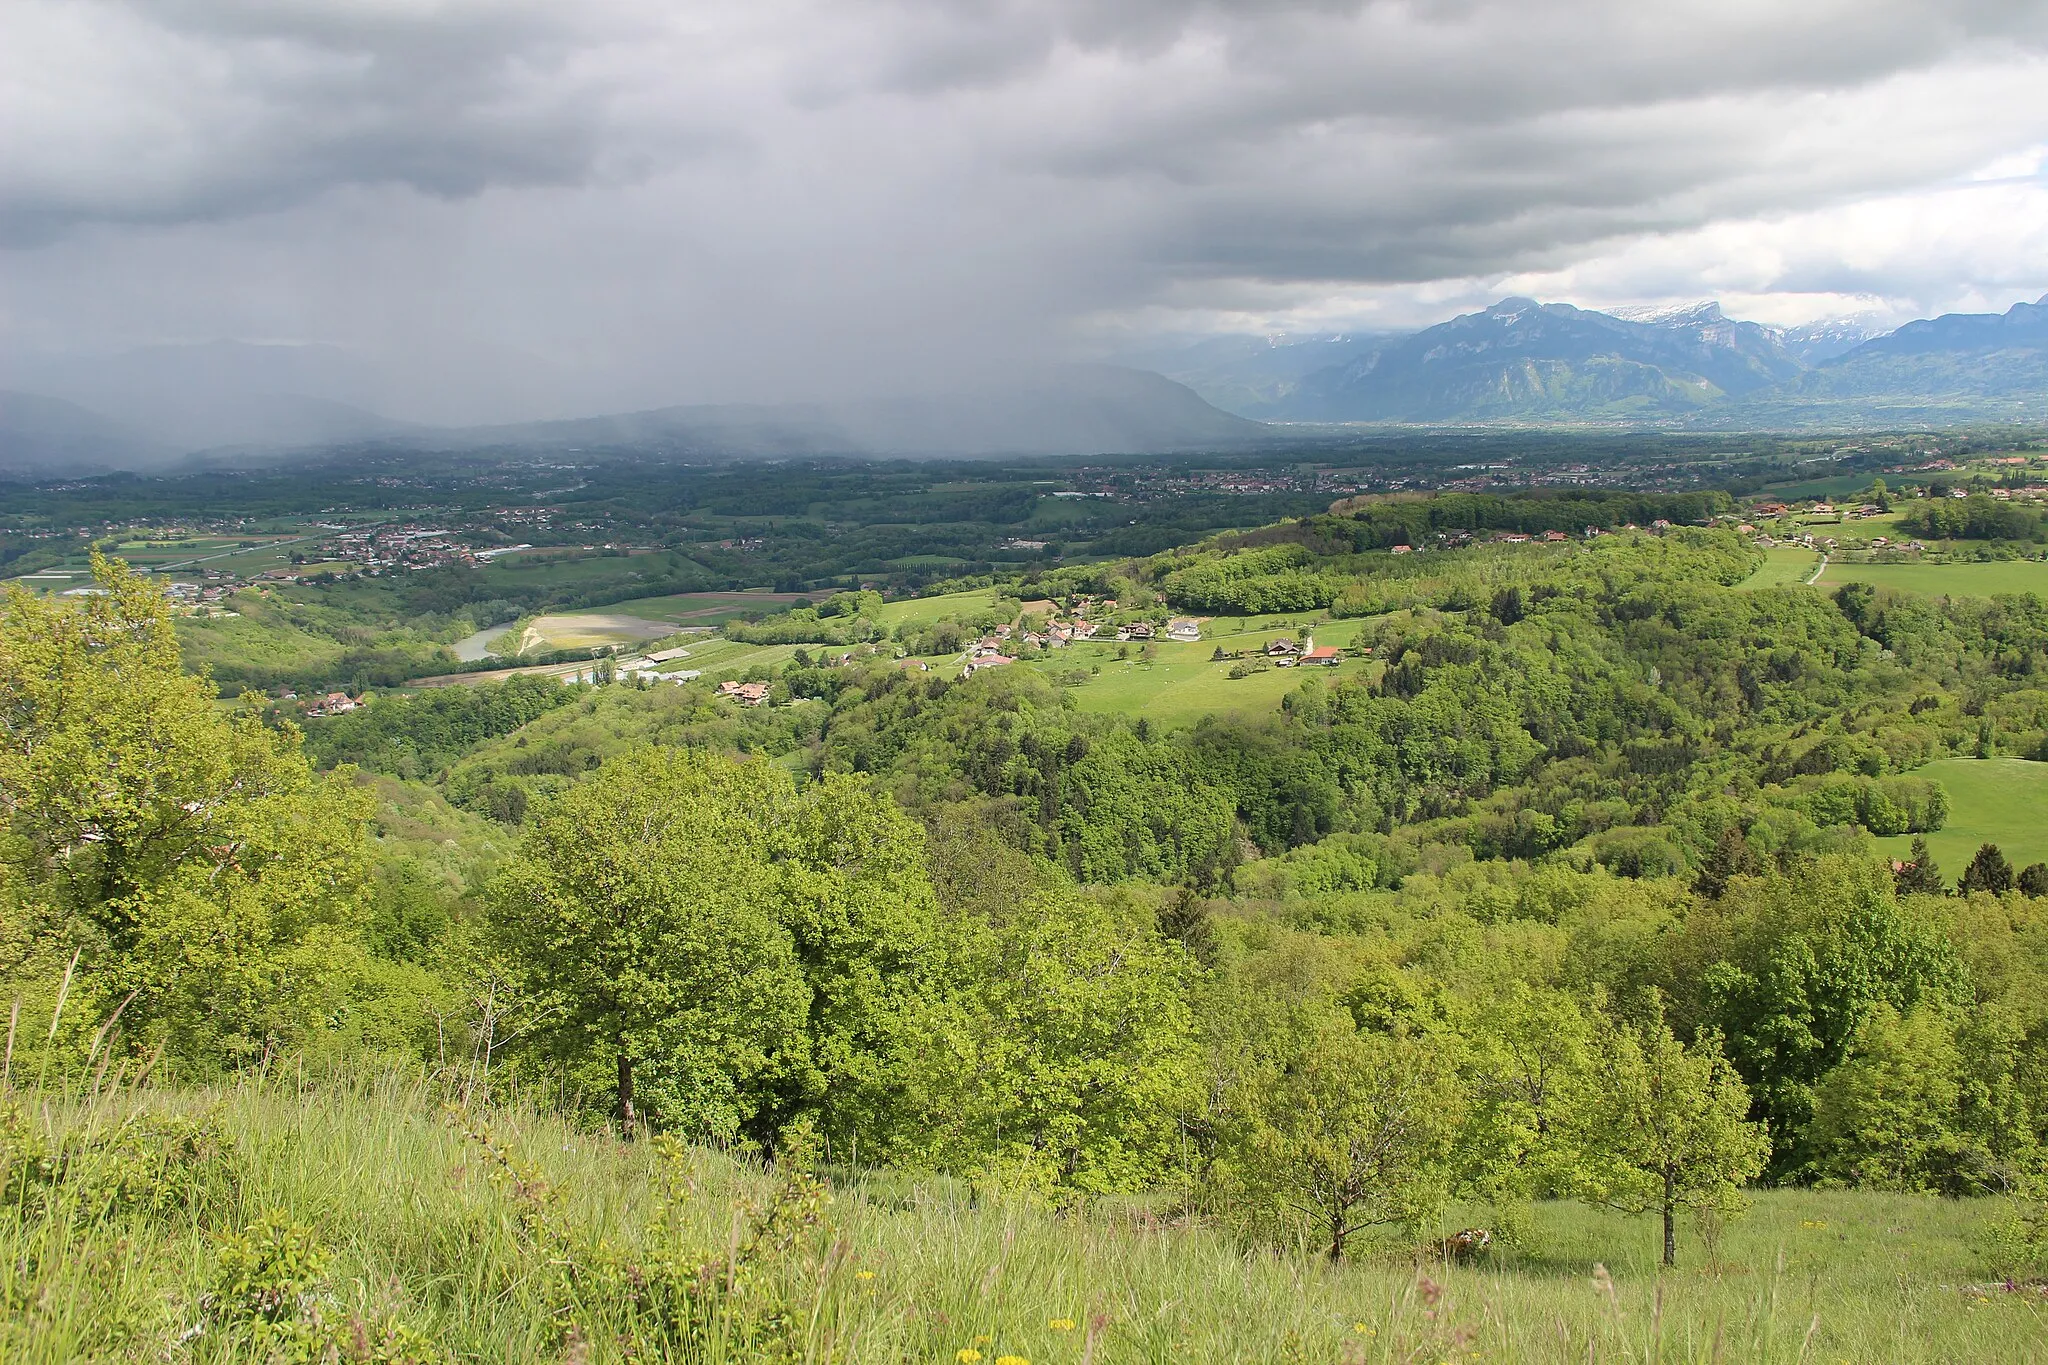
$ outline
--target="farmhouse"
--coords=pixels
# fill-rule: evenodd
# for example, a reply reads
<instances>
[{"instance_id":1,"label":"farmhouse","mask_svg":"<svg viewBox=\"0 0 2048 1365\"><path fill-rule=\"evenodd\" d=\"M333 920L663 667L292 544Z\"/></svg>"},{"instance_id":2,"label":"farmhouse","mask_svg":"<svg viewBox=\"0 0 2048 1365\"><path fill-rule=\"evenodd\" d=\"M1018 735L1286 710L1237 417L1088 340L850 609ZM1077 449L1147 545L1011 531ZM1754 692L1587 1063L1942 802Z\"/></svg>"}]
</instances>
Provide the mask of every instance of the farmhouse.
<instances>
[{"instance_id":1,"label":"farmhouse","mask_svg":"<svg viewBox=\"0 0 2048 1365\"><path fill-rule=\"evenodd\" d=\"M311 716L322 716L342 714L355 710L362 703L341 692L334 692L328 694L308 709L307 714Z\"/></svg>"},{"instance_id":2,"label":"farmhouse","mask_svg":"<svg viewBox=\"0 0 2048 1365\"><path fill-rule=\"evenodd\" d=\"M1334 667L1340 664L1342 656L1339 648L1331 646L1311 648L1299 660L1300 666L1319 666Z\"/></svg>"},{"instance_id":3,"label":"farmhouse","mask_svg":"<svg viewBox=\"0 0 2048 1365\"><path fill-rule=\"evenodd\" d=\"M1170 639L1183 642L1192 642L1200 639L1200 625L1195 619L1186 617L1176 617L1168 621L1166 633Z\"/></svg>"},{"instance_id":4,"label":"farmhouse","mask_svg":"<svg viewBox=\"0 0 2048 1365\"><path fill-rule=\"evenodd\" d=\"M1016 661L1013 657L996 654L981 656L979 655L965 664L961 674L962 679L971 677L976 673L988 668L1009 665Z\"/></svg>"},{"instance_id":5,"label":"farmhouse","mask_svg":"<svg viewBox=\"0 0 2048 1365\"><path fill-rule=\"evenodd\" d=\"M719 684L717 691L719 696L736 700L742 705L752 707L765 703L769 694L770 684L763 682L741 683L730 679Z\"/></svg>"}]
</instances>

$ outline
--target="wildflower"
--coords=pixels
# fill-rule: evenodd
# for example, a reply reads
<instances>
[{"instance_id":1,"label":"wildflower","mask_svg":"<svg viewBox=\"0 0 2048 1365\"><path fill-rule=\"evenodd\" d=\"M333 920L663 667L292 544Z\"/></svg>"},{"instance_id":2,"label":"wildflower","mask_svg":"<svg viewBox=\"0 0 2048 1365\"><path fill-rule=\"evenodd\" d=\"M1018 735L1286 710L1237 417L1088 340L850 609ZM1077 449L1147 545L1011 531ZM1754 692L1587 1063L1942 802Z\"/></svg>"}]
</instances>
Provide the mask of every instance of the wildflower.
<instances>
[{"instance_id":1,"label":"wildflower","mask_svg":"<svg viewBox=\"0 0 2048 1365\"><path fill-rule=\"evenodd\" d=\"M875 1271L864 1269L856 1272L855 1278L859 1280L866 1281L875 1279Z\"/></svg>"},{"instance_id":2,"label":"wildflower","mask_svg":"<svg viewBox=\"0 0 2048 1365\"><path fill-rule=\"evenodd\" d=\"M1003 1355L996 1358L994 1365L1030 1365L1028 1358L1012 1355Z\"/></svg>"},{"instance_id":3,"label":"wildflower","mask_svg":"<svg viewBox=\"0 0 2048 1365\"><path fill-rule=\"evenodd\" d=\"M985 1334L975 1336L973 1340L973 1345L978 1346L989 1345L993 1340L992 1336Z\"/></svg>"},{"instance_id":4,"label":"wildflower","mask_svg":"<svg viewBox=\"0 0 2048 1365\"><path fill-rule=\"evenodd\" d=\"M1366 1323L1362 1322L1355 1322L1353 1329L1355 1333L1367 1335L1376 1335L1376 1330Z\"/></svg>"},{"instance_id":5,"label":"wildflower","mask_svg":"<svg viewBox=\"0 0 2048 1365\"><path fill-rule=\"evenodd\" d=\"M975 1365L982 1360L981 1352L971 1347L963 1348L956 1352L956 1360L962 1365Z\"/></svg>"},{"instance_id":6,"label":"wildflower","mask_svg":"<svg viewBox=\"0 0 2048 1365\"><path fill-rule=\"evenodd\" d=\"M1048 1327L1053 1330L1062 1332L1073 1331L1076 1325L1075 1320L1068 1318L1056 1318L1048 1320Z\"/></svg>"}]
</instances>

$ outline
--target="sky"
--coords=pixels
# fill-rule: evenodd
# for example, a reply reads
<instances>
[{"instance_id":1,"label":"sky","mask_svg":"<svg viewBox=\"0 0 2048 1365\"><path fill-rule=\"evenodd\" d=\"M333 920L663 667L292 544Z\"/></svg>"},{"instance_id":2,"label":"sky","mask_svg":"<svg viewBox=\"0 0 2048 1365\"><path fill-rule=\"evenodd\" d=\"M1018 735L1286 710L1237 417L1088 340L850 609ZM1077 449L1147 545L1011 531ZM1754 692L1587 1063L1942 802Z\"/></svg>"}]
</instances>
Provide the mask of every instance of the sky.
<instances>
[{"instance_id":1,"label":"sky","mask_svg":"<svg viewBox=\"0 0 2048 1365\"><path fill-rule=\"evenodd\" d=\"M0 59L0 358L230 339L345 346L378 367L404 416L479 421L686 401L758 401L914 390L1039 362L1222 332L1306 333L1424 326L1513 293L1592 307L1722 300L1729 313L1778 324L1869 312L1891 322L1946 311L1997 311L2048 292L2048 2L1958 0L679 0L8 0Z\"/></svg>"}]
</instances>

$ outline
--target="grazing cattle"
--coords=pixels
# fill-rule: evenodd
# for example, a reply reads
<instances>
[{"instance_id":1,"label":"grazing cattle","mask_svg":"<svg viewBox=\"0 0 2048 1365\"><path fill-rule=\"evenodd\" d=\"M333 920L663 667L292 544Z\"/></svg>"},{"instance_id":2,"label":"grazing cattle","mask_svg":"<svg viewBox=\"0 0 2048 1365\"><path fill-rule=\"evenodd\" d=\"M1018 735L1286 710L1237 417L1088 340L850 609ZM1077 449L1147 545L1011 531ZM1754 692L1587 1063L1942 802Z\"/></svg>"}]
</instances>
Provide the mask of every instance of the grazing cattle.
<instances>
[{"instance_id":1,"label":"grazing cattle","mask_svg":"<svg viewBox=\"0 0 2048 1365\"><path fill-rule=\"evenodd\" d=\"M1488 1229L1468 1228L1442 1240L1439 1246L1441 1254L1448 1259L1462 1262L1475 1259L1491 1248L1492 1234Z\"/></svg>"}]
</instances>

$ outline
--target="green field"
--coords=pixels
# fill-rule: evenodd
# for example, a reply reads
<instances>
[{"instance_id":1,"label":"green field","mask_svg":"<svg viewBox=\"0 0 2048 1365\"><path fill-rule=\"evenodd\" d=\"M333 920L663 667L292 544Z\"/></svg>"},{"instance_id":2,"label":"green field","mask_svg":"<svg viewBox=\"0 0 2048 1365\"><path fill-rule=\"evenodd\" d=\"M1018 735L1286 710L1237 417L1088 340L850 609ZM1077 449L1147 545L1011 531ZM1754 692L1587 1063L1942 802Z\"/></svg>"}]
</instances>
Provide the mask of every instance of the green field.
<instances>
[{"instance_id":1,"label":"green field","mask_svg":"<svg viewBox=\"0 0 2048 1365\"><path fill-rule=\"evenodd\" d=\"M1853 581L1931 595L1990 597L1996 595L2031 593L2048 597L2048 562L2015 560L1967 563L1875 564L1845 564L1832 561L1820 579L1820 587L1830 587Z\"/></svg>"},{"instance_id":2,"label":"green field","mask_svg":"<svg viewBox=\"0 0 2048 1365\"><path fill-rule=\"evenodd\" d=\"M1742 591L1801 584L1810 576L1818 562L1818 555L1813 551L1802 548L1773 547L1764 551L1766 561L1756 571L1735 586Z\"/></svg>"},{"instance_id":3,"label":"green field","mask_svg":"<svg viewBox=\"0 0 2048 1365\"><path fill-rule=\"evenodd\" d=\"M2015 758L1971 759L1941 759L1913 770L1912 776L1938 779L1950 797L1950 813L1945 828L1924 837L1944 877L1953 883L1982 843L1997 843L2016 869L2037 861L2048 861L2048 764ZM1908 857L1911 835L1878 840L1888 856L1900 859Z\"/></svg>"},{"instance_id":4,"label":"green field","mask_svg":"<svg viewBox=\"0 0 2048 1365\"><path fill-rule=\"evenodd\" d=\"M893 630L900 625L923 625L949 617L969 614L988 609L996 599L994 589L978 589L969 591L929 597L907 599L886 603L878 613L877 622Z\"/></svg>"}]
</instances>

